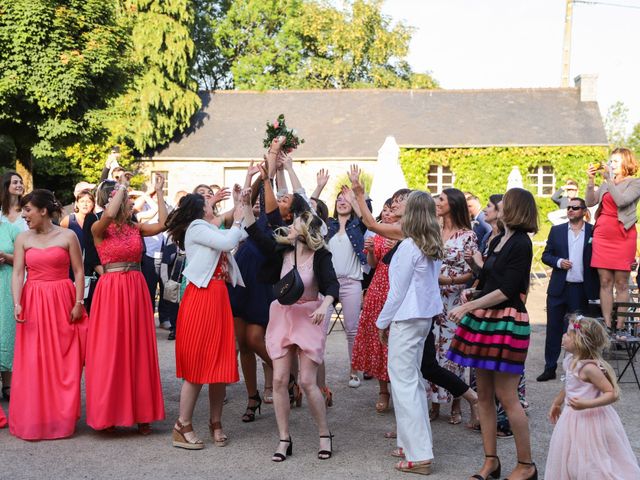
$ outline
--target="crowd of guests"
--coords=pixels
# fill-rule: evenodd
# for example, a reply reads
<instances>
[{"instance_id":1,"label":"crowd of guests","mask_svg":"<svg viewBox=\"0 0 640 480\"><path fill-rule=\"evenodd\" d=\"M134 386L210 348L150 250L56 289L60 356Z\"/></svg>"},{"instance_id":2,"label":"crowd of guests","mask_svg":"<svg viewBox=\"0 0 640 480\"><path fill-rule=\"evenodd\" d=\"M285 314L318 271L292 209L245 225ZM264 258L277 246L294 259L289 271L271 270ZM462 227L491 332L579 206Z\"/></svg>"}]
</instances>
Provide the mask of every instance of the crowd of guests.
<instances>
[{"instance_id":1,"label":"crowd of guests","mask_svg":"<svg viewBox=\"0 0 640 480\"><path fill-rule=\"evenodd\" d=\"M8 399L10 433L27 441L71 437L80 414L81 376L85 375L87 425L98 431L136 425L140 435L151 434L152 423L165 417L153 315L175 340L176 376L182 380L179 411L172 433L172 446L196 451L205 447L191 421L202 386L208 385L211 441L219 448L230 441L221 424L226 384L239 382L238 355L249 400L242 422L253 422L265 402L274 406L279 439L271 460L282 463L294 452L288 414L305 396L318 432L318 459L327 460L333 456L333 437L326 416L334 398L325 378L325 343L335 307L341 305L350 364L345 367L345 383L356 389L363 379L375 378L380 385L375 409L380 415L394 408L397 429L384 435L396 439L396 470L424 474L432 472L434 456L430 423L447 411L451 425L462 424L461 400L468 402L472 414L467 427L481 432L485 459L473 479L500 478L502 468L495 439L514 436L517 456L510 480L539 478L532 454L525 391L525 366L531 331L526 307L533 253L531 237L539 230L538 212L533 194L519 187L491 195L484 210L476 195L450 187L435 196L419 190L398 189L375 218L355 164L335 201L333 217L320 197L329 173L320 170L314 192L307 195L280 137L274 140L260 163L249 166L244 184L228 189L203 184L178 195L173 207L163 198L164 178L157 174L149 195L130 189L130 174L117 165L118 151L111 152L99 185L82 182L76 186L73 212L66 215L50 190L36 189L25 195L21 176L9 171L2 180L0 231L0 353L3 398ZM547 479L605 478L613 467L621 479L640 478L640 469L612 404L619 397L616 377L601 355L611 338L623 342L631 334L620 321L613 326L611 314L615 288L617 301L629 299L629 275L635 264L637 203L640 198L640 180L634 177L638 167L631 151L617 148L605 167L589 166L586 201L572 191L556 200L566 203L568 223L552 227L542 261L554 269L548 289L545 367L537 381L554 379L562 345L565 350L566 387L554 401L548 416L556 425L546 464ZM600 299L602 322L585 316L593 299ZM258 389L256 357L263 362L265 385L262 397ZM595 228L584 220L588 206L599 205ZM233 205L227 212L217 211L221 201L229 199Z\"/></svg>"}]
</instances>

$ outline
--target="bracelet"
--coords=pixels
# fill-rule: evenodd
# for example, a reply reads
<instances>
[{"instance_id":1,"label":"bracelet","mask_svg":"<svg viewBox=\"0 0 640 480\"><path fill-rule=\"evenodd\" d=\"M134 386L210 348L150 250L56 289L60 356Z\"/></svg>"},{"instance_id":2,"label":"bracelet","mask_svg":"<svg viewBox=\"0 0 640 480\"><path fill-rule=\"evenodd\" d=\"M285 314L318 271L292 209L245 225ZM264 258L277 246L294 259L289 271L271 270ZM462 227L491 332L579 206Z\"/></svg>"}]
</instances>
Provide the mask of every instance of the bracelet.
<instances>
[{"instance_id":1,"label":"bracelet","mask_svg":"<svg viewBox=\"0 0 640 480\"><path fill-rule=\"evenodd\" d=\"M75 303L77 304L84 305L84 299L82 300L77 300Z\"/></svg>"},{"instance_id":2,"label":"bracelet","mask_svg":"<svg viewBox=\"0 0 640 480\"><path fill-rule=\"evenodd\" d=\"M18 303L16 303L15 305L14 303L14 308L22 306Z\"/></svg>"}]
</instances>

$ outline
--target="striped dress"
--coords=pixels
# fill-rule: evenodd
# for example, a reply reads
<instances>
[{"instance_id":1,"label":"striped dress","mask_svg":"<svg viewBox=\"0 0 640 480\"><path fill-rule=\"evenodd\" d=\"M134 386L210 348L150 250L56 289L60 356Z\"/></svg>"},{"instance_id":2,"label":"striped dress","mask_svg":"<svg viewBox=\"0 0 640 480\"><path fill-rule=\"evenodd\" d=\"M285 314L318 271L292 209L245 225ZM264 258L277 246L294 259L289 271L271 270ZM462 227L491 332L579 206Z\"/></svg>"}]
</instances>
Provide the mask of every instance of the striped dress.
<instances>
[{"instance_id":1,"label":"striped dress","mask_svg":"<svg viewBox=\"0 0 640 480\"><path fill-rule=\"evenodd\" d=\"M446 357L459 365L520 375L524 372L524 366L529 345L530 329L529 319L524 302L528 288L532 257L532 247L530 237L525 232L515 232L498 253L493 250L499 243L502 235L494 239L480 277L481 297L499 289L509 298L503 303L484 309L477 309L469 313L461 320Z\"/></svg>"}]
</instances>

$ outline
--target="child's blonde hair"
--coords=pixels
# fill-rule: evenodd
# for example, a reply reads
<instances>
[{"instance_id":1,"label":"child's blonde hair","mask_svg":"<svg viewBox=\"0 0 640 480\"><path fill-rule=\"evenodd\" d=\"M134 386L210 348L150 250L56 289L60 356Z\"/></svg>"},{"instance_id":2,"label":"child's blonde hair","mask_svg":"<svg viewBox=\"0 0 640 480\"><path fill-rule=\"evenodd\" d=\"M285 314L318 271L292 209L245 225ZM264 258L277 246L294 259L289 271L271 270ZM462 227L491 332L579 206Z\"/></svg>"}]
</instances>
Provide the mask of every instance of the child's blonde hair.
<instances>
[{"instance_id":1,"label":"child's blonde hair","mask_svg":"<svg viewBox=\"0 0 640 480\"><path fill-rule=\"evenodd\" d=\"M574 343L575 349L574 356L571 368L574 369L578 361L585 360L595 360L603 369L606 377L613 387L616 397L619 396L620 391L616 376L612 367L603 359L602 354L605 348L609 347L609 337L606 330L602 324L595 319L572 314L568 316L569 324L569 328L568 332L574 332Z\"/></svg>"},{"instance_id":2,"label":"child's blonde hair","mask_svg":"<svg viewBox=\"0 0 640 480\"><path fill-rule=\"evenodd\" d=\"M275 239L278 243L285 244L291 244L291 242L287 237L290 228L292 228L297 221L297 227L300 233L299 240L303 241L311 250L316 251L325 246L324 238L321 232L323 223L321 219L309 211L305 211L294 219L294 221L290 227L281 227L276 230Z\"/></svg>"},{"instance_id":3,"label":"child's blonde hair","mask_svg":"<svg viewBox=\"0 0 640 480\"><path fill-rule=\"evenodd\" d=\"M402 231L405 236L412 239L425 256L431 257L435 259L443 259L444 255L444 250L440 227L438 223L435 211L435 203L430 194L419 190L415 190L409 194L402 219Z\"/></svg>"}]
</instances>

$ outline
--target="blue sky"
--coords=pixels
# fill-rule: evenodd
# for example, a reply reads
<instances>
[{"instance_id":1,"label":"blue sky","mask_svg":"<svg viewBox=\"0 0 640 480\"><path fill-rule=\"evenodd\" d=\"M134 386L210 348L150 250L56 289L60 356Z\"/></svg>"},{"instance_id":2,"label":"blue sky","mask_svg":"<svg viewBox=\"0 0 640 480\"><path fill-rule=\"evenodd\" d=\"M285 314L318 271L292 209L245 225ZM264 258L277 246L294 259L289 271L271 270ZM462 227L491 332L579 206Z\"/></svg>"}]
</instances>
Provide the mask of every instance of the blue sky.
<instances>
[{"instance_id":1,"label":"blue sky","mask_svg":"<svg viewBox=\"0 0 640 480\"><path fill-rule=\"evenodd\" d=\"M538 87L560 87L562 43L564 28L565 0L384 0L383 11L397 21L401 20L415 29L410 48L409 59L414 71L430 71L444 88L456 89ZM640 9L620 8L598 5L574 4L572 47L571 79L581 73L598 73L598 100L603 117L611 104L621 99L630 110L630 125L640 122ZM603 2L640 6L640 0L599 0Z\"/></svg>"}]
</instances>

